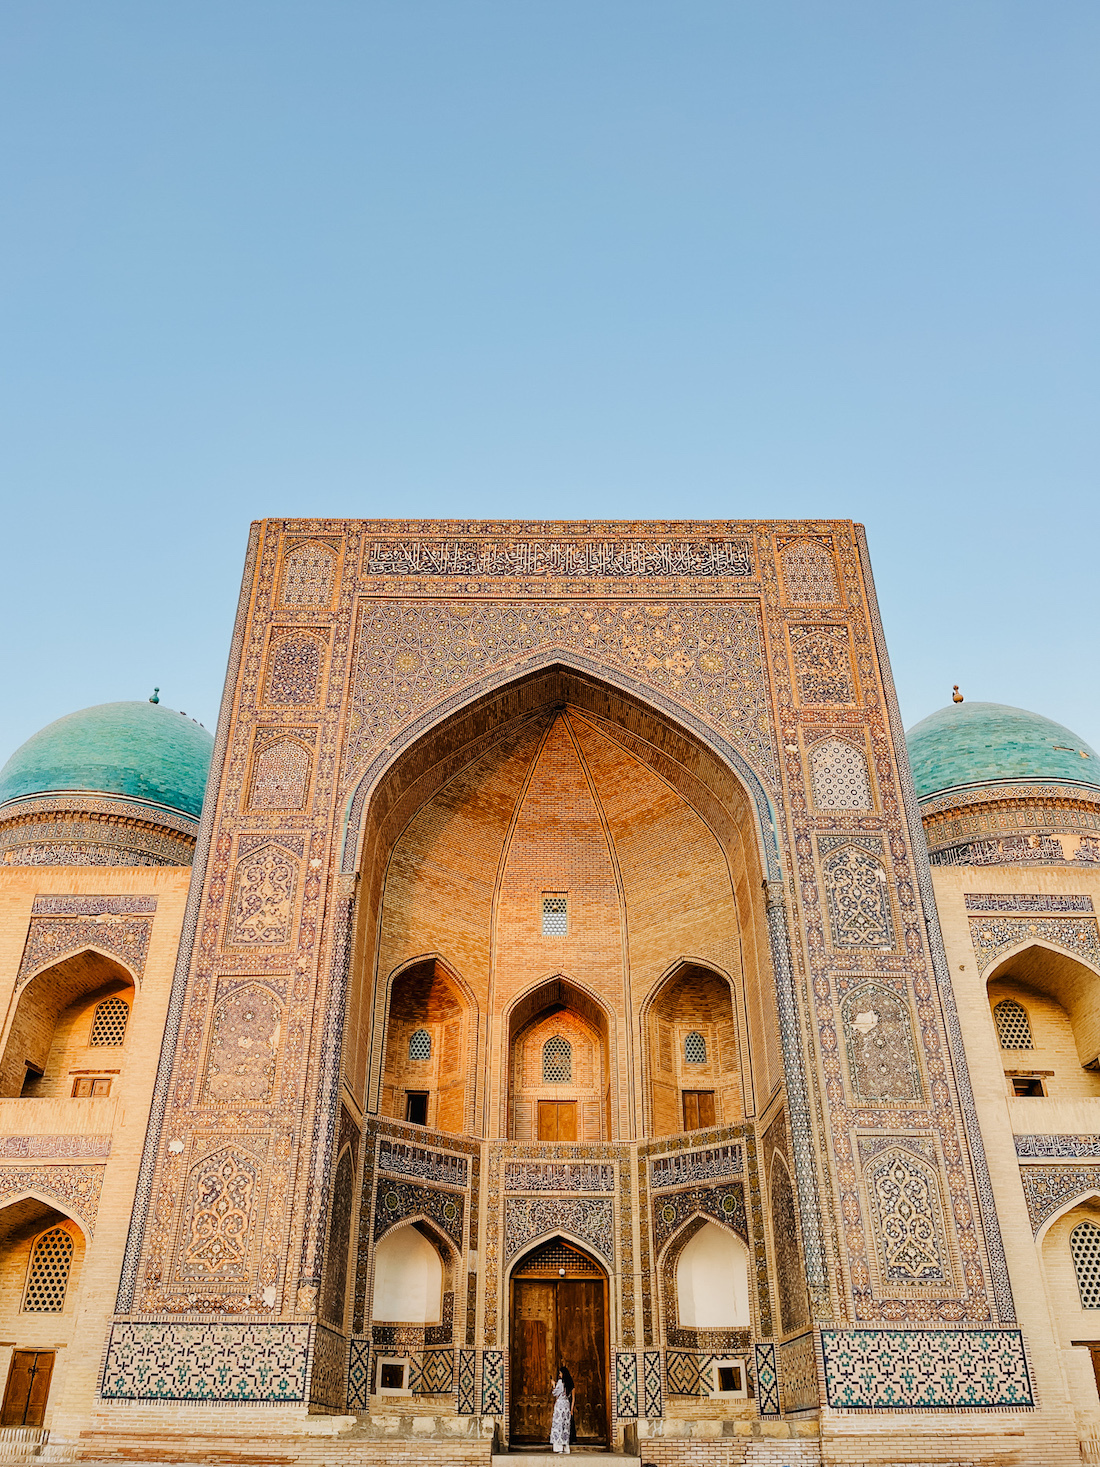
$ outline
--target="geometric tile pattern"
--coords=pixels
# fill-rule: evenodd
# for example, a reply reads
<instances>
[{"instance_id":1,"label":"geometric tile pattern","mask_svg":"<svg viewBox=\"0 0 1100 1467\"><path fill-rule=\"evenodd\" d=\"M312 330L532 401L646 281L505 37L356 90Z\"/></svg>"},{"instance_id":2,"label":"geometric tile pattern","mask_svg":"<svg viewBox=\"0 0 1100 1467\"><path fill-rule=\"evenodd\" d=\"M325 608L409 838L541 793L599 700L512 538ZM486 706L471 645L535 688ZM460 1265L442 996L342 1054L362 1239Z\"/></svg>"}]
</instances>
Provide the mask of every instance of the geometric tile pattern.
<instances>
[{"instance_id":1,"label":"geometric tile pattern","mask_svg":"<svg viewBox=\"0 0 1100 1467\"><path fill-rule=\"evenodd\" d=\"M464 1349L459 1351L459 1365L456 1409L459 1415L473 1415L475 1410L476 1352L472 1349Z\"/></svg>"},{"instance_id":2,"label":"geometric tile pattern","mask_svg":"<svg viewBox=\"0 0 1100 1467\"><path fill-rule=\"evenodd\" d=\"M414 1388L414 1394L440 1394L452 1392L454 1384L454 1366L453 1351L446 1349L426 1350L420 1358L419 1380Z\"/></svg>"},{"instance_id":3,"label":"geometric tile pattern","mask_svg":"<svg viewBox=\"0 0 1100 1467\"><path fill-rule=\"evenodd\" d=\"M370 1366L370 1343L364 1340L352 1339L350 1346L347 1409L350 1413L366 1412L369 1408Z\"/></svg>"},{"instance_id":4,"label":"geometric tile pattern","mask_svg":"<svg viewBox=\"0 0 1100 1467\"><path fill-rule=\"evenodd\" d=\"M1016 1329L902 1330L870 1329L825 1329L822 1334L827 1400L831 1408L873 1411L974 1408L983 1409L1029 1408L1035 1404L1021 1333Z\"/></svg>"},{"instance_id":5,"label":"geometric tile pattern","mask_svg":"<svg viewBox=\"0 0 1100 1467\"><path fill-rule=\"evenodd\" d=\"M778 1416L780 1412L779 1386L776 1362L776 1349L774 1343L764 1342L754 1345L756 1376L757 1398L758 1408L762 1416Z\"/></svg>"},{"instance_id":6,"label":"geometric tile pattern","mask_svg":"<svg viewBox=\"0 0 1100 1467\"><path fill-rule=\"evenodd\" d=\"M709 1396L711 1389L710 1365L716 1357L712 1354L673 1350L668 1350L666 1358L666 1373L668 1394L678 1396Z\"/></svg>"},{"instance_id":7,"label":"geometric tile pattern","mask_svg":"<svg viewBox=\"0 0 1100 1467\"><path fill-rule=\"evenodd\" d=\"M661 1359L659 1351L645 1351L643 1358L643 1380L645 1416L649 1419L660 1419L663 1415L663 1401Z\"/></svg>"},{"instance_id":8,"label":"geometric tile pattern","mask_svg":"<svg viewBox=\"0 0 1100 1467\"><path fill-rule=\"evenodd\" d=\"M503 1352L497 1348L483 1351L482 1366L482 1394L481 1415L486 1416L502 1416L504 1407L504 1359Z\"/></svg>"},{"instance_id":9,"label":"geometric tile pattern","mask_svg":"<svg viewBox=\"0 0 1100 1467\"><path fill-rule=\"evenodd\" d=\"M637 1358L634 1353L618 1352L615 1357L616 1393L616 1415L621 1419L635 1419L638 1414L638 1389Z\"/></svg>"},{"instance_id":10,"label":"geometric tile pattern","mask_svg":"<svg viewBox=\"0 0 1100 1467\"><path fill-rule=\"evenodd\" d=\"M309 1380L309 1399L311 1405L318 1405L338 1411L342 1409L346 1398L345 1372L346 1368L346 1341L341 1333L319 1324L315 1326Z\"/></svg>"},{"instance_id":11,"label":"geometric tile pattern","mask_svg":"<svg viewBox=\"0 0 1100 1467\"><path fill-rule=\"evenodd\" d=\"M783 1410L787 1412L817 1408L819 1404L819 1392L813 1332L810 1331L779 1346L779 1383Z\"/></svg>"},{"instance_id":12,"label":"geometric tile pattern","mask_svg":"<svg viewBox=\"0 0 1100 1467\"><path fill-rule=\"evenodd\" d=\"M1053 1165L1049 1166L1028 1165L1020 1168L1021 1181L1033 1230L1037 1233L1041 1226L1067 1203L1090 1192L1100 1190L1100 1165L1082 1166Z\"/></svg>"},{"instance_id":13,"label":"geometric tile pattern","mask_svg":"<svg viewBox=\"0 0 1100 1467\"><path fill-rule=\"evenodd\" d=\"M117 1322L112 1326L101 1391L105 1399L214 1402L303 1402L310 1326L301 1324L194 1324L170 1322Z\"/></svg>"}]
</instances>

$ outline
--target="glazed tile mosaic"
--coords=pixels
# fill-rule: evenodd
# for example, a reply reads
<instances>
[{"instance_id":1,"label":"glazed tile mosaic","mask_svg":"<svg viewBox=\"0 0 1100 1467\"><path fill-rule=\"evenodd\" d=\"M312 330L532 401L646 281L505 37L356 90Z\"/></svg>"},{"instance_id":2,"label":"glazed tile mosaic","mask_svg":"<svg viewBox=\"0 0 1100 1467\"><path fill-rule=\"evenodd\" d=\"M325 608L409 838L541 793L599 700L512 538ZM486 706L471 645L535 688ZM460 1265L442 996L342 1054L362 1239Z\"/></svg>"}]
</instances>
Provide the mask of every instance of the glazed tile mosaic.
<instances>
[{"instance_id":1,"label":"glazed tile mosaic","mask_svg":"<svg viewBox=\"0 0 1100 1467\"><path fill-rule=\"evenodd\" d=\"M1091 913L1094 909L1092 897L1086 894L1036 893L980 894L966 893L965 898L966 910L977 912L1017 912L1021 913L1046 912Z\"/></svg>"},{"instance_id":2,"label":"glazed tile mosaic","mask_svg":"<svg viewBox=\"0 0 1100 1467\"><path fill-rule=\"evenodd\" d=\"M997 958L1017 946L1036 939L1064 949L1100 967L1100 931L1096 917L1028 918L971 918L969 920L971 939L981 971L985 971Z\"/></svg>"},{"instance_id":3,"label":"glazed tile mosaic","mask_svg":"<svg viewBox=\"0 0 1100 1467\"><path fill-rule=\"evenodd\" d=\"M1100 1134L1018 1134L1014 1138L1018 1158L1051 1158L1068 1159L1092 1157L1100 1158Z\"/></svg>"},{"instance_id":4,"label":"glazed tile mosaic","mask_svg":"<svg viewBox=\"0 0 1100 1467\"><path fill-rule=\"evenodd\" d=\"M613 1206L611 1200L566 1198L526 1198L508 1197L505 1204L505 1259L509 1261L518 1255L529 1242L557 1230L563 1230L591 1246L610 1263L614 1258Z\"/></svg>"},{"instance_id":5,"label":"glazed tile mosaic","mask_svg":"<svg viewBox=\"0 0 1100 1467\"><path fill-rule=\"evenodd\" d=\"M1034 1405L1031 1380L1019 1330L944 1330L824 1329L821 1334L828 1405L834 1408L869 1411L944 1410L962 1407L992 1409L1028 1408Z\"/></svg>"},{"instance_id":6,"label":"glazed tile mosaic","mask_svg":"<svg viewBox=\"0 0 1100 1467\"><path fill-rule=\"evenodd\" d=\"M635 1419L638 1415L638 1387L637 1356L632 1352L618 1352L615 1357L615 1371L616 1415L621 1419Z\"/></svg>"},{"instance_id":7,"label":"glazed tile mosaic","mask_svg":"<svg viewBox=\"0 0 1100 1467\"><path fill-rule=\"evenodd\" d=\"M476 1351L472 1349L464 1349L459 1351L456 1410L461 1415L473 1415L476 1409Z\"/></svg>"},{"instance_id":8,"label":"glazed tile mosaic","mask_svg":"<svg viewBox=\"0 0 1100 1467\"><path fill-rule=\"evenodd\" d=\"M347 1400L347 1408L349 1412L365 1412L369 1409L371 1345L369 1341L353 1338L349 1343L349 1366Z\"/></svg>"},{"instance_id":9,"label":"glazed tile mosaic","mask_svg":"<svg viewBox=\"0 0 1100 1467\"><path fill-rule=\"evenodd\" d=\"M663 1414L663 1392L661 1355L659 1351L644 1351L643 1359L644 1415L652 1421L661 1418Z\"/></svg>"},{"instance_id":10,"label":"glazed tile mosaic","mask_svg":"<svg viewBox=\"0 0 1100 1467\"><path fill-rule=\"evenodd\" d=\"M190 1324L181 1322L115 1323L112 1327L100 1393L107 1400L256 1403L295 1402L305 1399L306 1362L310 1333L309 1325Z\"/></svg>"},{"instance_id":11,"label":"glazed tile mosaic","mask_svg":"<svg viewBox=\"0 0 1100 1467\"><path fill-rule=\"evenodd\" d=\"M482 1353L482 1375L481 1414L485 1416L498 1416L503 1414L504 1400L504 1356L501 1350L489 1349Z\"/></svg>"},{"instance_id":12,"label":"glazed tile mosaic","mask_svg":"<svg viewBox=\"0 0 1100 1467\"><path fill-rule=\"evenodd\" d=\"M770 1342L762 1342L754 1345L755 1375L757 1402L761 1416L779 1416L781 1408L775 1344Z\"/></svg>"},{"instance_id":13,"label":"glazed tile mosaic","mask_svg":"<svg viewBox=\"0 0 1100 1467\"><path fill-rule=\"evenodd\" d=\"M1100 1191L1100 1164L1089 1166L1028 1164L1020 1168L1021 1182L1033 1230L1037 1233L1044 1223L1062 1209L1068 1202Z\"/></svg>"}]
</instances>

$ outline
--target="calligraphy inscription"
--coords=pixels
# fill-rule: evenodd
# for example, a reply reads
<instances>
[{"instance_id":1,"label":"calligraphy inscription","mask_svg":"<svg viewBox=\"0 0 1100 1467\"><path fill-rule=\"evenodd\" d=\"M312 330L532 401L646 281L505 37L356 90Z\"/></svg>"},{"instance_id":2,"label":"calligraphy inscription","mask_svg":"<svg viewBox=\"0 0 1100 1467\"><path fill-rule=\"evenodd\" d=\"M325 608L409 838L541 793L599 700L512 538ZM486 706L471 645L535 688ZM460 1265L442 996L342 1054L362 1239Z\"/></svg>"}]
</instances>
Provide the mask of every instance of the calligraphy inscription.
<instances>
[{"instance_id":1,"label":"calligraphy inscription","mask_svg":"<svg viewBox=\"0 0 1100 1467\"><path fill-rule=\"evenodd\" d=\"M413 542L373 541L366 546L363 572L370 575L515 576L554 575L584 577L655 577L676 576L752 578L754 571L750 541L613 542L589 543L538 541L505 543L458 540L425 540Z\"/></svg>"}]
</instances>

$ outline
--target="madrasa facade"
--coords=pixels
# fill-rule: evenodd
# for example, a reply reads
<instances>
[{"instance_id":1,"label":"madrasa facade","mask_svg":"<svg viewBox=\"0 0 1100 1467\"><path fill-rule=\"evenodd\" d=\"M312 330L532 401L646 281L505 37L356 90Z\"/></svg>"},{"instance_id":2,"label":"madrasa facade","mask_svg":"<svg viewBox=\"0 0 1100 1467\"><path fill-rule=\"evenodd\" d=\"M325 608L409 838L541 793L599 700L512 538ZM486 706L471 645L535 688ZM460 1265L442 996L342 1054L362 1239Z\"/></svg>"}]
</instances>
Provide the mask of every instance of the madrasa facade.
<instances>
[{"instance_id":1,"label":"madrasa facade","mask_svg":"<svg viewBox=\"0 0 1100 1467\"><path fill-rule=\"evenodd\" d=\"M61 1461L467 1464L547 1449L553 1380L562 1361L575 1378L575 1446L661 1467L833 1464L1063 1464L1100 1460L1100 761L1079 737L1046 717L993 703L955 701L903 733L861 527L846 521L554 523L286 519L253 525L216 734L153 697L72 712L29 739L0 771L0 1368L4 1373L0 1456Z\"/></svg>"}]
</instances>

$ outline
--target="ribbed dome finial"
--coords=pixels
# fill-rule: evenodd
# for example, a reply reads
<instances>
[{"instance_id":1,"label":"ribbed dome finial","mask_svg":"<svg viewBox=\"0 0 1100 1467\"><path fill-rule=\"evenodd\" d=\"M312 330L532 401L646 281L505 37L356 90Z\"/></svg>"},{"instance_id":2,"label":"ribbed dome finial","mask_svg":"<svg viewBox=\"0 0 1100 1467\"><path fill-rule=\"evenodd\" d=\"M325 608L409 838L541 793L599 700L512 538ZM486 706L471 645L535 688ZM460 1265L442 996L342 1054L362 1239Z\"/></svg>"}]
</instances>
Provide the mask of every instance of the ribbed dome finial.
<instances>
[{"instance_id":1,"label":"ribbed dome finial","mask_svg":"<svg viewBox=\"0 0 1100 1467\"><path fill-rule=\"evenodd\" d=\"M964 697L959 690L959 685L953 685L953 702L957 703L961 703L964 701Z\"/></svg>"},{"instance_id":2,"label":"ribbed dome finial","mask_svg":"<svg viewBox=\"0 0 1100 1467\"><path fill-rule=\"evenodd\" d=\"M147 700L152 704L159 704L159 687L154 687L154 694Z\"/></svg>"}]
</instances>

